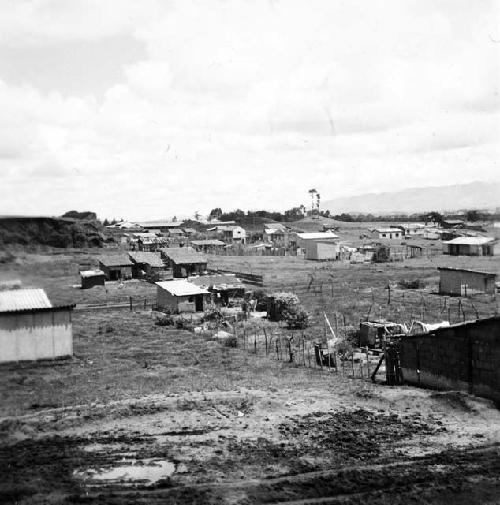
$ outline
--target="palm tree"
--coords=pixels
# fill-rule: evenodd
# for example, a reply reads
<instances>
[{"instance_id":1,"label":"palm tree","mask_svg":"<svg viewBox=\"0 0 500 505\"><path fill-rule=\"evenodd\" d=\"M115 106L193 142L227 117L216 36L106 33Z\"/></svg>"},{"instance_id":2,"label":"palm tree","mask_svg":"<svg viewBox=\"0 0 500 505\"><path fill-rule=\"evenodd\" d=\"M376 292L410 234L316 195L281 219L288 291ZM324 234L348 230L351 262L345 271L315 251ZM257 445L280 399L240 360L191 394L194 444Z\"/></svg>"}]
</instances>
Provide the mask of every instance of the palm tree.
<instances>
[{"instance_id":1,"label":"palm tree","mask_svg":"<svg viewBox=\"0 0 500 505\"><path fill-rule=\"evenodd\" d=\"M317 193L317 190L313 188L314 189L310 189L308 192L311 196L311 218L313 218L314 214L314 197Z\"/></svg>"}]
</instances>

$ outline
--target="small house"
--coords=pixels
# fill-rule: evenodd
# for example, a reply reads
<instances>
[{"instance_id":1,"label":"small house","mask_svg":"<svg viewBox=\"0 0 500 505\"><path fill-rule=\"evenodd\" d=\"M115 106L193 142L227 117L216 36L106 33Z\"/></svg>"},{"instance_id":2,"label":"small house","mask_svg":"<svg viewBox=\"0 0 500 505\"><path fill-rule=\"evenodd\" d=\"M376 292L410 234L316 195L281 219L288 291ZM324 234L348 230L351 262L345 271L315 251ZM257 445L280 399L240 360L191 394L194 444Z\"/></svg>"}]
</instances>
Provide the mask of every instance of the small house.
<instances>
[{"instance_id":1,"label":"small house","mask_svg":"<svg viewBox=\"0 0 500 505\"><path fill-rule=\"evenodd\" d=\"M306 249L307 243L310 242L319 241L324 243L329 242L336 243L339 239L338 235L331 232L311 232L307 233L297 233L296 244L298 248Z\"/></svg>"},{"instance_id":2,"label":"small house","mask_svg":"<svg viewBox=\"0 0 500 505\"><path fill-rule=\"evenodd\" d=\"M165 265L161 257L161 252L142 252L138 251L136 252L130 252L129 257L133 264L132 267L132 274L134 278L152 277L158 279L166 269Z\"/></svg>"},{"instance_id":3,"label":"small house","mask_svg":"<svg viewBox=\"0 0 500 505\"><path fill-rule=\"evenodd\" d=\"M205 240L192 240L190 243L193 248L198 252L207 253L214 253L218 252L222 250L226 244L222 241L214 239L213 240L207 239Z\"/></svg>"},{"instance_id":4,"label":"small house","mask_svg":"<svg viewBox=\"0 0 500 505\"><path fill-rule=\"evenodd\" d=\"M441 225L444 229L458 229L463 228L465 227L465 223L463 220L455 219L444 219L446 220L442 220Z\"/></svg>"},{"instance_id":5,"label":"small house","mask_svg":"<svg viewBox=\"0 0 500 505\"><path fill-rule=\"evenodd\" d=\"M72 312L74 305L53 306L43 289L13 289L0 292L0 362L11 362L29 360L53 359L71 356L73 352Z\"/></svg>"},{"instance_id":6,"label":"small house","mask_svg":"<svg viewBox=\"0 0 500 505\"><path fill-rule=\"evenodd\" d=\"M443 267L438 268L440 277L439 288L439 293L444 295L461 296L465 296L477 293L496 294L496 274L466 269Z\"/></svg>"},{"instance_id":7,"label":"small house","mask_svg":"<svg viewBox=\"0 0 500 505\"><path fill-rule=\"evenodd\" d=\"M104 286L106 277L104 272L101 270L86 270L80 271L81 283L81 289L87 289L91 288L95 286Z\"/></svg>"},{"instance_id":8,"label":"small house","mask_svg":"<svg viewBox=\"0 0 500 505\"><path fill-rule=\"evenodd\" d=\"M201 275L205 273L207 269L207 258L202 254L197 252L191 247L171 247L169 248L163 248L160 250L162 257L168 268L172 269L174 279L175 278L184 278L195 275Z\"/></svg>"},{"instance_id":9,"label":"small house","mask_svg":"<svg viewBox=\"0 0 500 505\"><path fill-rule=\"evenodd\" d=\"M192 283L185 279L175 279L168 281L156 282L157 288L157 308L160 310L169 310L173 312L200 312L204 311L205 306L209 303L210 295L209 291Z\"/></svg>"},{"instance_id":10,"label":"small house","mask_svg":"<svg viewBox=\"0 0 500 505\"><path fill-rule=\"evenodd\" d=\"M425 224L421 223L417 223L413 222L414 223L406 223L396 226L403 231L403 238L410 238L416 236L422 236L425 228Z\"/></svg>"},{"instance_id":11,"label":"small house","mask_svg":"<svg viewBox=\"0 0 500 505\"><path fill-rule=\"evenodd\" d=\"M402 240L403 236L403 231L399 228L380 228L372 230L372 237L377 239L384 240Z\"/></svg>"},{"instance_id":12,"label":"small house","mask_svg":"<svg viewBox=\"0 0 500 505\"><path fill-rule=\"evenodd\" d=\"M101 257L99 260L99 269L104 272L107 281L113 281L133 278L132 277L132 263L127 255L123 254L122 255L118 255L106 257Z\"/></svg>"},{"instance_id":13,"label":"small house","mask_svg":"<svg viewBox=\"0 0 500 505\"><path fill-rule=\"evenodd\" d=\"M174 221L166 221L161 220L157 221L151 221L138 223L142 226L141 227L147 230L152 231L164 233L170 232L172 230L181 228L182 222Z\"/></svg>"},{"instance_id":14,"label":"small house","mask_svg":"<svg viewBox=\"0 0 500 505\"><path fill-rule=\"evenodd\" d=\"M494 256L494 247L495 239L491 237L458 237L452 240L443 242L443 254L455 255L456 256L460 255L471 256Z\"/></svg>"},{"instance_id":15,"label":"small house","mask_svg":"<svg viewBox=\"0 0 500 505\"><path fill-rule=\"evenodd\" d=\"M245 229L240 226L236 225L231 225L227 226L217 226L217 232L222 235L223 239L228 243L237 243L246 244L246 233Z\"/></svg>"},{"instance_id":16,"label":"small house","mask_svg":"<svg viewBox=\"0 0 500 505\"><path fill-rule=\"evenodd\" d=\"M339 259L340 255L341 247L338 243L330 241L320 241L310 240L306 241L305 254L305 259L310 260L328 261L335 260Z\"/></svg>"},{"instance_id":17,"label":"small house","mask_svg":"<svg viewBox=\"0 0 500 505\"><path fill-rule=\"evenodd\" d=\"M239 279L233 274L215 274L211 275L207 275L189 278L190 282L200 287L207 289L213 295L214 303L229 306L231 299L243 298L245 293L245 287Z\"/></svg>"}]
</instances>

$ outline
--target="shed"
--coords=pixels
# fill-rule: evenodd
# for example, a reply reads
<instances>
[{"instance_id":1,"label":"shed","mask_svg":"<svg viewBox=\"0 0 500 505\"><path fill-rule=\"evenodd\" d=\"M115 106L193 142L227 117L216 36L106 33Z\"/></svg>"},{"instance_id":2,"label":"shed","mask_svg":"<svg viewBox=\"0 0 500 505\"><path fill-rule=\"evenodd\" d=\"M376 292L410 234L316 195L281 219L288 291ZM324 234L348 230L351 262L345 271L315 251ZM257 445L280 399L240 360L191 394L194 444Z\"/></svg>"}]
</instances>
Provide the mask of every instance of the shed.
<instances>
[{"instance_id":1,"label":"shed","mask_svg":"<svg viewBox=\"0 0 500 505\"><path fill-rule=\"evenodd\" d=\"M381 320L377 321L365 321L360 323L359 340L359 346L368 346L372 347L381 345L387 336L392 336L406 334L408 330L404 325L392 322Z\"/></svg>"},{"instance_id":2,"label":"shed","mask_svg":"<svg viewBox=\"0 0 500 505\"><path fill-rule=\"evenodd\" d=\"M223 241L219 240L213 240L207 239L205 240L191 240L191 244L196 251L201 252L207 253L219 251L226 245Z\"/></svg>"},{"instance_id":3,"label":"shed","mask_svg":"<svg viewBox=\"0 0 500 505\"><path fill-rule=\"evenodd\" d=\"M495 239L492 237L458 237L452 240L443 242L443 254L455 255L478 256L494 256L494 247Z\"/></svg>"},{"instance_id":4,"label":"shed","mask_svg":"<svg viewBox=\"0 0 500 505\"><path fill-rule=\"evenodd\" d=\"M74 305L53 306L43 289L33 289L13 289L0 292L0 362L8 362L30 360L54 359L73 355L73 339L71 315Z\"/></svg>"},{"instance_id":5,"label":"shed","mask_svg":"<svg viewBox=\"0 0 500 505\"><path fill-rule=\"evenodd\" d=\"M199 312L203 311L205 306L209 299L209 291L192 283L185 279L178 279L168 281L156 282L157 288L157 307L161 310L167 309L176 312Z\"/></svg>"},{"instance_id":6,"label":"shed","mask_svg":"<svg viewBox=\"0 0 500 505\"><path fill-rule=\"evenodd\" d=\"M161 252L150 252L136 251L134 252L129 252L129 256L133 264L132 267L132 273L134 278L141 278L141 277L154 275L159 276L161 271L165 270L165 265L161 258Z\"/></svg>"},{"instance_id":7,"label":"shed","mask_svg":"<svg viewBox=\"0 0 500 505\"><path fill-rule=\"evenodd\" d=\"M305 254L305 259L312 260L320 260L322 261L335 260L339 259L340 251L340 244L330 241L322 241L310 240L306 241Z\"/></svg>"},{"instance_id":8,"label":"shed","mask_svg":"<svg viewBox=\"0 0 500 505\"><path fill-rule=\"evenodd\" d=\"M207 269L207 258L202 254L197 252L191 247L173 247L169 248L164 248L160 249L162 257L166 262L168 267L172 269L174 278L185 278L194 275L202 275Z\"/></svg>"},{"instance_id":9,"label":"shed","mask_svg":"<svg viewBox=\"0 0 500 505\"><path fill-rule=\"evenodd\" d=\"M456 296L466 296L470 294L479 293L496 294L496 280L497 276L495 273L491 273L465 269L445 267L440 267L438 270L440 275L439 292L441 294Z\"/></svg>"},{"instance_id":10,"label":"shed","mask_svg":"<svg viewBox=\"0 0 500 505\"><path fill-rule=\"evenodd\" d=\"M99 269L103 271L107 280L113 281L123 279L128 279L132 278L132 263L127 255L123 254L122 255L118 255L106 257L101 257L99 260Z\"/></svg>"},{"instance_id":11,"label":"shed","mask_svg":"<svg viewBox=\"0 0 500 505\"><path fill-rule=\"evenodd\" d=\"M336 243L339 237L335 234L331 232L311 232L309 233L297 233L297 244L296 244L298 248L307 249L307 244L313 242L319 241L325 243L327 242Z\"/></svg>"},{"instance_id":12,"label":"shed","mask_svg":"<svg viewBox=\"0 0 500 505\"><path fill-rule=\"evenodd\" d=\"M105 273L101 270L86 270L80 271L81 283L81 289L87 289L91 288L95 286L105 286L105 277L106 279Z\"/></svg>"},{"instance_id":13,"label":"shed","mask_svg":"<svg viewBox=\"0 0 500 505\"><path fill-rule=\"evenodd\" d=\"M215 295L214 300L216 303L220 303L227 306L230 298L243 298L245 291L245 287L241 281L233 274L214 274L212 275L205 275L197 277L193 277L189 278L189 282L206 289Z\"/></svg>"},{"instance_id":14,"label":"shed","mask_svg":"<svg viewBox=\"0 0 500 505\"><path fill-rule=\"evenodd\" d=\"M372 236L375 238L389 240L401 240L403 237L403 231L399 228L380 228L372 230Z\"/></svg>"}]
</instances>

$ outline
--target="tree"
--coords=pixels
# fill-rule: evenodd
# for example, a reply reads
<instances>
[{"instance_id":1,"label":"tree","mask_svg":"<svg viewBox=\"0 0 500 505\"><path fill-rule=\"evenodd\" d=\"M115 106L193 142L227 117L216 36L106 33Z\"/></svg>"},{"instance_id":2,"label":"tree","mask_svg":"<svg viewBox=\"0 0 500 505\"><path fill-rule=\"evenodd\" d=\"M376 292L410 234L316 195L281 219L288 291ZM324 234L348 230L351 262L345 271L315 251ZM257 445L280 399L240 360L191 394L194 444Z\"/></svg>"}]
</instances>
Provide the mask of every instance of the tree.
<instances>
[{"instance_id":1,"label":"tree","mask_svg":"<svg viewBox=\"0 0 500 505\"><path fill-rule=\"evenodd\" d=\"M433 222L438 224L442 224L443 218L443 217L440 213L436 211L433 211L431 212L425 216L425 220L428 221Z\"/></svg>"},{"instance_id":2,"label":"tree","mask_svg":"<svg viewBox=\"0 0 500 505\"><path fill-rule=\"evenodd\" d=\"M318 220L320 216L320 195L318 192L316 195L316 204L317 206Z\"/></svg>"},{"instance_id":3,"label":"tree","mask_svg":"<svg viewBox=\"0 0 500 505\"><path fill-rule=\"evenodd\" d=\"M201 216L202 215L198 212L200 211L195 211L194 216L195 220L198 221Z\"/></svg>"},{"instance_id":4,"label":"tree","mask_svg":"<svg viewBox=\"0 0 500 505\"><path fill-rule=\"evenodd\" d=\"M220 220L221 217L223 213L221 208L215 208L211 210L209 216L209 220Z\"/></svg>"},{"instance_id":5,"label":"tree","mask_svg":"<svg viewBox=\"0 0 500 505\"><path fill-rule=\"evenodd\" d=\"M314 199L317 194L317 190L313 188L314 189L310 189L308 192L311 196L311 217L315 216L314 215Z\"/></svg>"},{"instance_id":6,"label":"tree","mask_svg":"<svg viewBox=\"0 0 500 505\"><path fill-rule=\"evenodd\" d=\"M483 219L483 216L479 211L475 210L468 210L466 213L466 220L472 222L479 221Z\"/></svg>"}]
</instances>

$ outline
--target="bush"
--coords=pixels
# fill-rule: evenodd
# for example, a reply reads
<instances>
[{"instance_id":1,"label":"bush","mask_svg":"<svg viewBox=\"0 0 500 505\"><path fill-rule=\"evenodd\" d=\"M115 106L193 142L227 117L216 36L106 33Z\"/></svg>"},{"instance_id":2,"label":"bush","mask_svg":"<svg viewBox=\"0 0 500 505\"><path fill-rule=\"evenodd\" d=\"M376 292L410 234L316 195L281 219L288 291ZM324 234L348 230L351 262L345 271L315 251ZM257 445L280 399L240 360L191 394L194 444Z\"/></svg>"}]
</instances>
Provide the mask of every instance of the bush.
<instances>
[{"instance_id":1,"label":"bush","mask_svg":"<svg viewBox=\"0 0 500 505\"><path fill-rule=\"evenodd\" d=\"M194 329L194 325L188 320L184 318L180 318L175 321L175 327L178 329L183 329L189 331L193 331Z\"/></svg>"},{"instance_id":2,"label":"bush","mask_svg":"<svg viewBox=\"0 0 500 505\"><path fill-rule=\"evenodd\" d=\"M304 329L308 327L309 321L309 315L305 309L300 305L292 308L284 313L285 319L286 324L289 329Z\"/></svg>"},{"instance_id":3,"label":"bush","mask_svg":"<svg viewBox=\"0 0 500 505\"><path fill-rule=\"evenodd\" d=\"M206 322L215 322L221 324L224 320L224 316L219 308L215 307L209 307L204 313L203 317L203 321Z\"/></svg>"},{"instance_id":4,"label":"bush","mask_svg":"<svg viewBox=\"0 0 500 505\"><path fill-rule=\"evenodd\" d=\"M295 294L283 292L281 293L275 293L269 297L269 312L268 316L271 321L282 321L286 322L288 328L293 329L303 329L307 327L309 322L309 315L302 306L299 299Z\"/></svg>"},{"instance_id":5,"label":"bush","mask_svg":"<svg viewBox=\"0 0 500 505\"><path fill-rule=\"evenodd\" d=\"M423 280L416 278L418 279L410 280L406 280L406 279L399 281L398 285L402 288L407 289L421 289L425 288L425 283Z\"/></svg>"},{"instance_id":6,"label":"bush","mask_svg":"<svg viewBox=\"0 0 500 505\"><path fill-rule=\"evenodd\" d=\"M160 326L172 326L176 323L175 322L173 318L170 314L166 314L155 321L155 325Z\"/></svg>"},{"instance_id":7,"label":"bush","mask_svg":"<svg viewBox=\"0 0 500 505\"><path fill-rule=\"evenodd\" d=\"M224 340L224 345L225 347L236 348L238 343L237 338L236 336L232 336L227 338Z\"/></svg>"}]
</instances>

